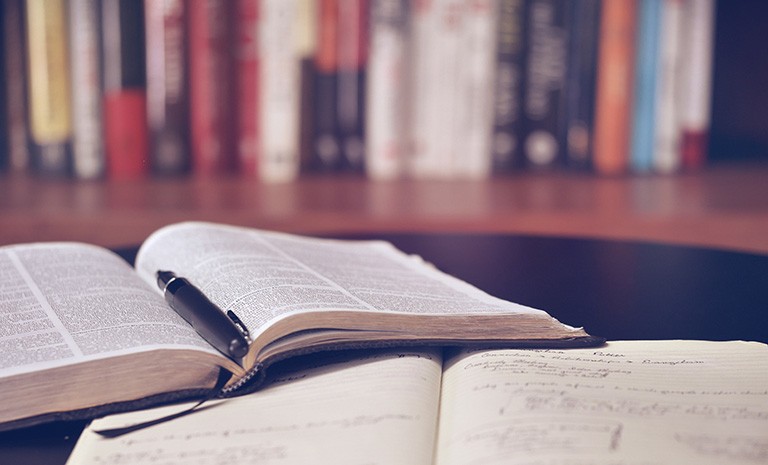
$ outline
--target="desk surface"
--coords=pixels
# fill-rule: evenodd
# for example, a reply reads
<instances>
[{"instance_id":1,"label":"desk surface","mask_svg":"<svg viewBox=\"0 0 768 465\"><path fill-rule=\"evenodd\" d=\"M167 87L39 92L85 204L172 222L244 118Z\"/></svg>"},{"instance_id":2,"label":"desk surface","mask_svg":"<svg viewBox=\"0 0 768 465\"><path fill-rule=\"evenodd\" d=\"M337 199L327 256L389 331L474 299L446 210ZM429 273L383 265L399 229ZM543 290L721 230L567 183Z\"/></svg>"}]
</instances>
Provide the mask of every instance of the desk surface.
<instances>
[{"instance_id":1,"label":"desk surface","mask_svg":"<svg viewBox=\"0 0 768 465\"><path fill-rule=\"evenodd\" d=\"M583 326L592 334L611 339L703 339L720 340L741 339L768 342L768 256L653 244L484 234L418 234L365 235L387 239L406 252L419 254L443 270L461 278L496 296L546 310L561 321L573 325ZM85 422L59 422L0 434L0 463L63 465ZM130 261L135 251L127 250L122 253Z\"/></svg>"}]
</instances>

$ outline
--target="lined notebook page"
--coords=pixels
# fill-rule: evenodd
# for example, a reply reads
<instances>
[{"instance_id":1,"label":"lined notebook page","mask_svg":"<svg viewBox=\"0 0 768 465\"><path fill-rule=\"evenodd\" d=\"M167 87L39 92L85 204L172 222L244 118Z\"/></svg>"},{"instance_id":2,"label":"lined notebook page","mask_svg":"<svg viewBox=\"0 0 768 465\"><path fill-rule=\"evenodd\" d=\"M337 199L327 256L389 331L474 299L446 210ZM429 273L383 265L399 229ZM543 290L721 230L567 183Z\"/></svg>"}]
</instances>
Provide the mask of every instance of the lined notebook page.
<instances>
[{"instance_id":1,"label":"lined notebook page","mask_svg":"<svg viewBox=\"0 0 768 465\"><path fill-rule=\"evenodd\" d=\"M637 342L614 342L601 349L557 350L519 350L479 352L450 361L444 376L437 463L442 464L639 464L747 464L768 463L768 345L740 342L641 341Z\"/></svg>"},{"instance_id":2,"label":"lined notebook page","mask_svg":"<svg viewBox=\"0 0 768 465\"><path fill-rule=\"evenodd\" d=\"M206 404L201 411L114 439L103 439L92 430L112 428L154 419L183 409L176 406L108 417L96 421L84 432L67 464L157 465L161 464L210 465L247 463L286 464L328 463L339 464L429 464L432 459L441 374L441 358L435 353L406 353L386 352L341 365L337 364L295 373L259 392L238 398Z\"/></svg>"}]
</instances>

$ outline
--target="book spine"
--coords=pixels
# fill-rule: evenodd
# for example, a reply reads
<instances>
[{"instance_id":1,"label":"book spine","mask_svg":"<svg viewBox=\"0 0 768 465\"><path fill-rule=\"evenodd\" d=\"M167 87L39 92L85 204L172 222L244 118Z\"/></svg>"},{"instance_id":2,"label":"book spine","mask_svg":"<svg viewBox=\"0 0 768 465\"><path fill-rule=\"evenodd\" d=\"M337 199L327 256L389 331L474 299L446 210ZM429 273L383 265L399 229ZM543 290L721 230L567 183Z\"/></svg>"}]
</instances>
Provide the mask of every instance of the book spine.
<instances>
[{"instance_id":1,"label":"book spine","mask_svg":"<svg viewBox=\"0 0 768 465\"><path fill-rule=\"evenodd\" d=\"M707 152L707 142L710 123L712 82L713 71L712 66L714 47L715 13L715 0L686 0L684 4L683 25L684 38L682 42L684 49L681 59L681 102L682 106L680 115L682 128L681 145L682 163L685 168L699 168L705 163Z\"/></svg>"},{"instance_id":2,"label":"book spine","mask_svg":"<svg viewBox=\"0 0 768 465\"><path fill-rule=\"evenodd\" d=\"M369 4L367 0L338 0L338 13L337 60L338 64L337 79L337 124L341 154L342 169L361 173L364 169L365 152L364 133L366 63L368 54L369 13Z\"/></svg>"},{"instance_id":3,"label":"book spine","mask_svg":"<svg viewBox=\"0 0 768 465\"><path fill-rule=\"evenodd\" d=\"M73 139L72 144L74 176L81 179L93 179L104 175L106 162L104 150L102 104L101 67L100 40L101 34L99 29L101 22L100 2L93 0L69 0L70 51L71 89L73 128Z\"/></svg>"},{"instance_id":4,"label":"book spine","mask_svg":"<svg viewBox=\"0 0 768 465\"><path fill-rule=\"evenodd\" d=\"M661 34L660 25L662 17L662 0L642 0L638 9L637 44L637 53L634 84L632 127L630 149L630 168L636 172L647 172L652 169L655 149L654 143L656 139L655 123L657 114L657 83L659 76L660 65L659 61L660 39Z\"/></svg>"},{"instance_id":5,"label":"book spine","mask_svg":"<svg viewBox=\"0 0 768 465\"><path fill-rule=\"evenodd\" d=\"M337 119L337 83L338 61L337 51L338 21L338 0L320 0L318 7L318 21L317 48L315 58L315 90L313 152L313 171L338 171L341 167L341 150L338 138Z\"/></svg>"},{"instance_id":6,"label":"book spine","mask_svg":"<svg viewBox=\"0 0 768 465\"><path fill-rule=\"evenodd\" d=\"M366 161L365 165L367 175L373 179L392 179L402 176L404 165L406 111L408 99L406 72L407 66L408 0L373 0L371 6L370 35L370 51L368 62L365 109Z\"/></svg>"},{"instance_id":7,"label":"book spine","mask_svg":"<svg viewBox=\"0 0 768 465\"><path fill-rule=\"evenodd\" d=\"M459 45L458 54L463 64L456 69L459 74L458 99L456 119L457 129L462 128L464 133L461 140L457 140L457 144L460 148L453 163L455 175L459 177L479 179L490 175L492 166L491 149L491 130L493 123L493 86L495 58L497 4L492 0L474 0L465 4L464 27Z\"/></svg>"},{"instance_id":8,"label":"book spine","mask_svg":"<svg viewBox=\"0 0 768 465\"><path fill-rule=\"evenodd\" d=\"M238 144L237 150L240 173L248 177L258 177L261 153L259 122L260 104L259 59L259 0L238 0L236 5L237 49L236 58L238 130L237 140Z\"/></svg>"},{"instance_id":9,"label":"book spine","mask_svg":"<svg viewBox=\"0 0 768 465\"><path fill-rule=\"evenodd\" d=\"M119 179L132 179L143 177L148 171L148 133L146 103L146 77L144 37L144 19L143 1L105 0L102 4L102 73L104 81L104 110L105 144L108 172L109 177Z\"/></svg>"},{"instance_id":10,"label":"book spine","mask_svg":"<svg viewBox=\"0 0 768 465\"><path fill-rule=\"evenodd\" d=\"M433 0L414 3L412 30L412 75L413 103L411 155L408 169L410 174L418 178L453 178L456 173L454 162L460 155L462 150L458 143L465 134L458 124L459 113L458 102L459 68L462 64L458 53L464 25L465 3L459 0Z\"/></svg>"},{"instance_id":11,"label":"book spine","mask_svg":"<svg viewBox=\"0 0 768 465\"><path fill-rule=\"evenodd\" d=\"M523 110L523 152L528 166L536 169L549 168L564 164L565 156L564 140L565 136L565 85L568 47L566 42L569 35L566 26L567 4L562 0L531 0L528 6L528 13L526 73Z\"/></svg>"},{"instance_id":12,"label":"book spine","mask_svg":"<svg viewBox=\"0 0 768 465\"><path fill-rule=\"evenodd\" d=\"M110 178L117 179L134 179L142 177L147 173L148 166L147 157L148 147L147 143L148 135L146 123L146 97L144 89L132 88L127 88L118 92L108 92L104 98L104 116L107 154L109 166L108 173Z\"/></svg>"},{"instance_id":13,"label":"book spine","mask_svg":"<svg viewBox=\"0 0 768 465\"><path fill-rule=\"evenodd\" d=\"M189 144L189 106L186 17L186 3L182 0L145 0L147 89L147 103L151 168L154 173L160 175L178 175L187 173L190 167Z\"/></svg>"},{"instance_id":14,"label":"book spine","mask_svg":"<svg viewBox=\"0 0 768 465\"><path fill-rule=\"evenodd\" d=\"M658 74L655 128L656 133L653 161L654 170L664 173L670 173L678 170L681 164L680 141L681 130L680 119L680 109L681 91L679 87L680 81L680 73L682 18L682 0L663 0L662 4Z\"/></svg>"},{"instance_id":15,"label":"book spine","mask_svg":"<svg viewBox=\"0 0 768 465\"><path fill-rule=\"evenodd\" d=\"M3 2L4 18L3 42L5 66L5 83L9 160L9 168L13 171L19 172L26 171L30 164L29 142L27 118L27 80L28 76L25 61L26 42L25 37L25 20L23 0L8 0Z\"/></svg>"},{"instance_id":16,"label":"book spine","mask_svg":"<svg viewBox=\"0 0 768 465\"><path fill-rule=\"evenodd\" d=\"M566 83L566 156L568 169L585 170L591 168L593 153L595 90L598 44L598 30L594 25L599 24L600 12L600 0L578 0L569 2L570 10L570 43L568 55L569 59Z\"/></svg>"},{"instance_id":17,"label":"book spine","mask_svg":"<svg viewBox=\"0 0 768 465\"><path fill-rule=\"evenodd\" d=\"M188 2L190 85L191 149L193 170L197 175L206 176L232 171L235 167L236 133L234 99L234 57L232 50L234 41L233 32L232 3L226 0L192 0Z\"/></svg>"},{"instance_id":18,"label":"book spine","mask_svg":"<svg viewBox=\"0 0 768 465\"><path fill-rule=\"evenodd\" d=\"M600 33L598 59L598 72L596 88L594 149L594 168L598 173L612 175L626 172L628 167L632 94L634 71L636 30L637 4L635 0L604 0L601 7Z\"/></svg>"},{"instance_id":19,"label":"book spine","mask_svg":"<svg viewBox=\"0 0 768 465\"><path fill-rule=\"evenodd\" d=\"M432 115L434 95L438 93L441 81L435 79L433 70L438 51L442 49L434 46L440 42L436 39L437 31L437 2L429 1L417 1L412 3L411 20L411 34L409 40L409 47L411 51L409 66L408 84L412 92L410 115L411 123L407 135L407 146L411 149L406 161L406 171L409 176L420 178L433 176L435 165L439 165L440 159L435 160L436 151L432 146L433 142L429 136L434 122Z\"/></svg>"},{"instance_id":20,"label":"book spine","mask_svg":"<svg viewBox=\"0 0 768 465\"><path fill-rule=\"evenodd\" d=\"M261 85L261 100L259 120L262 143L262 153L260 171L260 179L266 182L285 182L294 180L299 174L299 152L300 66L297 42L298 0L264 0L261 5L263 9L260 16L259 39L260 60L261 66L258 80Z\"/></svg>"},{"instance_id":21,"label":"book spine","mask_svg":"<svg viewBox=\"0 0 768 465\"><path fill-rule=\"evenodd\" d=\"M494 85L494 114L492 148L494 172L506 172L522 166L522 156L520 144L522 125L522 107L524 70L525 4L525 0L500 0L499 5L496 46L496 61Z\"/></svg>"},{"instance_id":22,"label":"book spine","mask_svg":"<svg viewBox=\"0 0 768 465\"><path fill-rule=\"evenodd\" d=\"M69 175L71 168L71 145L72 129L67 40L66 9L64 0L27 0L26 5L29 86L28 88L29 110L29 127L34 167L41 174L58 176Z\"/></svg>"},{"instance_id":23,"label":"book spine","mask_svg":"<svg viewBox=\"0 0 768 465\"><path fill-rule=\"evenodd\" d=\"M5 6L0 3L0 173L7 171L9 164L9 127L8 123L9 115L8 115L6 74L6 59L5 57L6 51L4 47L6 22L5 24Z\"/></svg>"},{"instance_id":24,"label":"book spine","mask_svg":"<svg viewBox=\"0 0 768 465\"><path fill-rule=\"evenodd\" d=\"M299 0L297 41L297 46L300 63L299 130L299 171L310 171L312 166L313 154L314 118L315 110L315 71L314 58L317 50L318 18L317 0Z\"/></svg>"}]
</instances>

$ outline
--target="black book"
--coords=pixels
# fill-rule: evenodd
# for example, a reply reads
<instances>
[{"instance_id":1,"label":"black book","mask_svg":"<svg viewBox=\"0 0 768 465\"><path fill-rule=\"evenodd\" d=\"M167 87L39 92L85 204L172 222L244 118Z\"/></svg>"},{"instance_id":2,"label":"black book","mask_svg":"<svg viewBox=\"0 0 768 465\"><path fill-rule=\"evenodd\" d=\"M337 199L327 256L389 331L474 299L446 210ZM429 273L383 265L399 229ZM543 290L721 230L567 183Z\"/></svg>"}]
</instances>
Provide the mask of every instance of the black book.
<instances>
[{"instance_id":1,"label":"black book","mask_svg":"<svg viewBox=\"0 0 768 465\"><path fill-rule=\"evenodd\" d=\"M495 77L494 120L492 147L493 168L495 172L504 172L523 166L521 141L522 133L522 113L523 83L525 75L525 47L524 43L525 33L525 0L501 0L499 4Z\"/></svg>"},{"instance_id":2,"label":"black book","mask_svg":"<svg viewBox=\"0 0 768 465\"><path fill-rule=\"evenodd\" d=\"M182 0L174 0L164 2L150 1L145 4L147 91L147 106L149 133L150 161L154 173L162 175L175 175L187 173L190 169L189 134L188 39L186 2Z\"/></svg>"},{"instance_id":3,"label":"black book","mask_svg":"<svg viewBox=\"0 0 768 465\"><path fill-rule=\"evenodd\" d=\"M594 128L595 89L597 70L597 60L600 5L598 0L574 0L569 3L569 40L568 63L565 94L566 130L566 163L569 168L584 169L591 167L592 149L592 139Z\"/></svg>"},{"instance_id":4,"label":"black book","mask_svg":"<svg viewBox=\"0 0 768 465\"><path fill-rule=\"evenodd\" d=\"M524 131L522 146L528 168L550 168L562 165L565 157L564 137L565 133L565 87L568 46L567 16L568 2L564 0L529 0L526 9L527 26L526 31L526 73L523 103Z\"/></svg>"}]
</instances>

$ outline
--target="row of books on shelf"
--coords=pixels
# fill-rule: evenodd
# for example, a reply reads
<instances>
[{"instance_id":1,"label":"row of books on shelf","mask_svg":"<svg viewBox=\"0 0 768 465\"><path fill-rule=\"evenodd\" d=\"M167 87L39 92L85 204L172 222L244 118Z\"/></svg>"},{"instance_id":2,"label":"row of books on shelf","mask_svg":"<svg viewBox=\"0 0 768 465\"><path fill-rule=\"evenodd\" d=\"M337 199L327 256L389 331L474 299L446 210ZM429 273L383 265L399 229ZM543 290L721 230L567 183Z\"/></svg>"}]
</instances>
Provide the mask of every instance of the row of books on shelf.
<instances>
[{"instance_id":1,"label":"row of books on shelf","mask_svg":"<svg viewBox=\"0 0 768 465\"><path fill-rule=\"evenodd\" d=\"M706 157L706 137L709 121L714 31L714 0L144 0L9 0L2 3L2 143L4 164L10 169L83 178L136 178L149 175L238 173L266 181L290 181L304 172L363 172L374 178L482 178L497 173L529 169L585 169L607 174L650 171L668 172L700 166Z\"/></svg>"}]
</instances>

